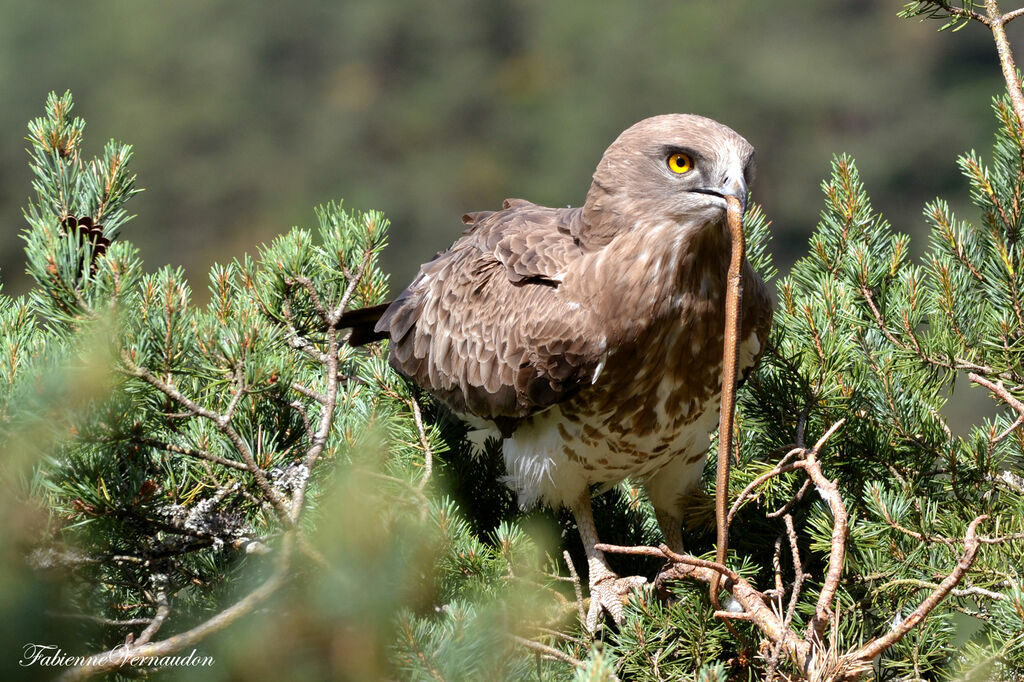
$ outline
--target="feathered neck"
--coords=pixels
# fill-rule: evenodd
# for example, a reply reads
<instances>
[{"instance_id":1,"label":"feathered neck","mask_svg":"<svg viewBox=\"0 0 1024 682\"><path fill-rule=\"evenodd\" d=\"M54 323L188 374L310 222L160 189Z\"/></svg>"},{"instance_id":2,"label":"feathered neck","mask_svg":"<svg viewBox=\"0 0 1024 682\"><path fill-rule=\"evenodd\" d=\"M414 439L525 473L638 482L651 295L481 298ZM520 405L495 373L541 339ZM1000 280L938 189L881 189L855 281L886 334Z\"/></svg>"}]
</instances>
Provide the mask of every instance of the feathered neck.
<instances>
[{"instance_id":1,"label":"feathered neck","mask_svg":"<svg viewBox=\"0 0 1024 682\"><path fill-rule=\"evenodd\" d=\"M595 310L603 320L613 320L618 328L612 336L620 339L635 338L660 321L675 320L681 315L716 315L723 309L731 241L724 222L696 225L667 221L618 230L603 246L586 248L571 278L565 279L566 295Z\"/></svg>"}]
</instances>

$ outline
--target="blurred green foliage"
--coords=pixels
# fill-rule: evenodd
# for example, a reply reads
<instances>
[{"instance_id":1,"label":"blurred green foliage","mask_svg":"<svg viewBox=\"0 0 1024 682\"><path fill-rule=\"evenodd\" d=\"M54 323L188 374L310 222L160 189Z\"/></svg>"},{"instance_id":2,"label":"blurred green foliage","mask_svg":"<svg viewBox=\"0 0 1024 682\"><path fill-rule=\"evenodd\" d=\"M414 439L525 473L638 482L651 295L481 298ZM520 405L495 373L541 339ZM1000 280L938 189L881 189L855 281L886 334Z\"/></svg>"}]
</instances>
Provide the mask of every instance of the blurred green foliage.
<instances>
[{"instance_id":1,"label":"blurred green foliage","mask_svg":"<svg viewBox=\"0 0 1024 682\"><path fill-rule=\"evenodd\" d=\"M211 262L228 260L278 235L282 226L309 222L309 206L342 196L352 208L381 210L393 220L393 245L383 263L399 283L458 234L462 212L495 207L508 195L554 205L581 202L600 154L620 130L645 116L673 111L701 113L721 120L747 136L758 150L759 178L753 193L775 222L777 261L785 273L813 229L820 200L816 189L835 151L854 154L877 204L898 225L921 227L920 206L942 193L959 209L967 198L949 154L989 144L988 98L1001 87L994 49L984 27L973 25L947 40L934 36L936 24L894 19L902 3L865 0L742 2L723 0L546 3L539 0L248 3L203 2L145 3L0 0L0 223L0 267L11 294L27 287L18 231L29 179L22 136L24 121L36 115L47 91L73 89L95 146L112 136L131 141L141 152L133 163L145 192L132 202L140 217L133 236L146 263L183 265L192 279L201 278ZM1024 24L1010 24L1011 38L1022 36Z\"/></svg>"}]
</instances>

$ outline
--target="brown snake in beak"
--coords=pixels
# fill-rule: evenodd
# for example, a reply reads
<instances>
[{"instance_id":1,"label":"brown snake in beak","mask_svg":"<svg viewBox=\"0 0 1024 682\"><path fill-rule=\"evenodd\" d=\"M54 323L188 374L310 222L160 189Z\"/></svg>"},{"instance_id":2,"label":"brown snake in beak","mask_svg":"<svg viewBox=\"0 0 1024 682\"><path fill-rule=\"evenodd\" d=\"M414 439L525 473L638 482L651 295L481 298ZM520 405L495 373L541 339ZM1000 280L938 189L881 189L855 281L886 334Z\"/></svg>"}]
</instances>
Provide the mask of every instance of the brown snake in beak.
<instances>
[{"instance_id":1,"label":"brown snake in beak","mask_svg":"<svg viewBox=\"0 0 1024 682\"><path fill-rule=\"evenodd\" d=\"M715 506L717 526L716 563L725 565L728 546L728 496L730 456L732 451L736 388L739 331L740 325L740 304L742 297L742 283L741 272L745 249L745 241L742 223L743 211L739 197L727 196L727 219L731 237L731 257L727 280L720 417ZM710 598L715 609L720 611L719 592L720 574L716 574L710 586Z\"/></svg>"}]
</instances>

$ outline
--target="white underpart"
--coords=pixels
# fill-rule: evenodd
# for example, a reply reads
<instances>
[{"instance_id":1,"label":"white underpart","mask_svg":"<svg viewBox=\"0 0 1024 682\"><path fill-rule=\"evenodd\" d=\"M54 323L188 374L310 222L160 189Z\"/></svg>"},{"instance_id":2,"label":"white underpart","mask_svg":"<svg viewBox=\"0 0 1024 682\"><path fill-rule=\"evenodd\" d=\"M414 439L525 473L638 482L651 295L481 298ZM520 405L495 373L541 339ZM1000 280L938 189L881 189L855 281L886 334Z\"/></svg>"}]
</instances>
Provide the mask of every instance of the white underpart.
<instances>
[{"instance_id":1,"label":"white underpart","mask_svg":"<svg viewBox=\"0 0 1024 682\"><path fill-rule=\"evenodd\" d=\"M579 436L580 425L569 422L563 415L560 407L557 405L537 415L529 422L519 427L510 438L504 440L503 451L507 474L503 480L517 493L520 506L524 508L531 507L541 500L575 501L582 492L584 478L580 476L581 466L568 460L563 448L564 442L558 428L559 423L568 428L571 436ZM560 496L559 491L564 491L565 497Z\"/></svg>"},{"instance_id":2,"label":"white underpart","mask_svg":"<svg viewBox=\"0 0 1024 682\"><path fill-rule=\"evenodd\" d=\"M703 412L697 419L683 428L664 458L658 461L659 466L647 476L645 484L649 496L656 509L677 509L680 497L698 487L703 470L710 434L717 428L719 411L720 396L716 394L708 404L693 406ZM688 461L696 454L701 455L694 461Z\"/></svg>"},{"instance_id":3,"label":"white underpart","mask_svg":"<svg viewBox=\"0 0 1024 682\"><path fill-rule=\"evenodd\" d=\"M684 453L674 456L659 470L653 473L644 483L655 509L678 510L680 498L698 487L703 470L710 436L718 426L720 399L720 394L716 393L708 404L701 406L682 405L681 410L701 409L704 413L688 427L693 433L692 444ZM739 346L738 369L740 373L750 366L760 350L761 345L756 335L752 333ZM694 463L686 462L698 451L704 454Z\"/></svg>"},{"instance_id":4,"label":"white underpart","mask_svg":"<svg viewBox=\"0 0 1024 682\"><path fill-rule=\"evenodd\" d=\"M466 435L466 439L471 443L471 452L474 457L481 455L484 451L487 440L493 438L497 439L501 436L500 432L494 423L487 419L481 418L474 415L462 413L457 413L457 416L469 425L470 429Z\"/></svg>"},{"instance_id":5,"label":"white underpart","mask_svg":"<svg viewBox=\"0 0 1024 682\"><path fill-rule=\"evenodd\" d=\"M605 432L605 421L609 414L586 418L587 423L602 434L595 444L587 444L581 437L584 423L567 420L557 404L519 427L502 445L507 474L504 480L518 495L520 505L526 509L541 502L557 506L571 505L588 486L603 483L610 487L627 477L645 483L652 501L658 508L676 508L680 497L699 485L710 435L718 426L720 396L716 393L705 405L682 404L679 413L667 414L666 403L673 387L667 379L658 384L656 414L660 429L652 433L616 436ZM652 454L665 435L663 429L681 414L689 415L691 410L700 410L700 416L674 433L668 448L658 455ZM751 335L741 344L738 364L741 370L749 366L761 347L756 336ZM627 452L615 453L606 444L611 437L616 437L631 450L646 455L638 462ZM565 453L566 440L560 435L559 424L569 437L568 443L577 456L595 465L595 470L587 470L581 462L571 460ZM608 464L627 468L609 470ZM604 459L608 465L597 464L598 459Z\"/></svg>"},{"instance_id":6,"label":"white underpart","mask_svg":"<svg viewBox=\"0 0 1024 682\"><path fill-rule=\"evenodd\" d=\"M749 367L762 348L760 341L755 333L751 333L739 346L739 355L737 365L740 374Z\"/></svg>"}]
</instances>

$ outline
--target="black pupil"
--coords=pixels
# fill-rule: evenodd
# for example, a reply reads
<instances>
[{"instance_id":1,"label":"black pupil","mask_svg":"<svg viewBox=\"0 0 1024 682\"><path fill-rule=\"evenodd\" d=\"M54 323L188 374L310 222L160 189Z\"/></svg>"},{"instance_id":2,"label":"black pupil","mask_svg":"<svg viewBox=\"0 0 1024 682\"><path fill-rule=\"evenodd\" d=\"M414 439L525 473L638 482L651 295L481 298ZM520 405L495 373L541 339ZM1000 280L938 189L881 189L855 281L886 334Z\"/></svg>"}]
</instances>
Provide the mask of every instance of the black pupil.
<instances>
[{"instance_id":1,"label":"black pupil","mask_svg":"<svg viewBox=\"0 0 1024 682\"><path fill-rule=\"evenodd\" d=\"M686 167L688 164L688 160L686 156L681 154L677 154L674 158L675 164L679 167Z\"/></svg>"}]
</instances>

